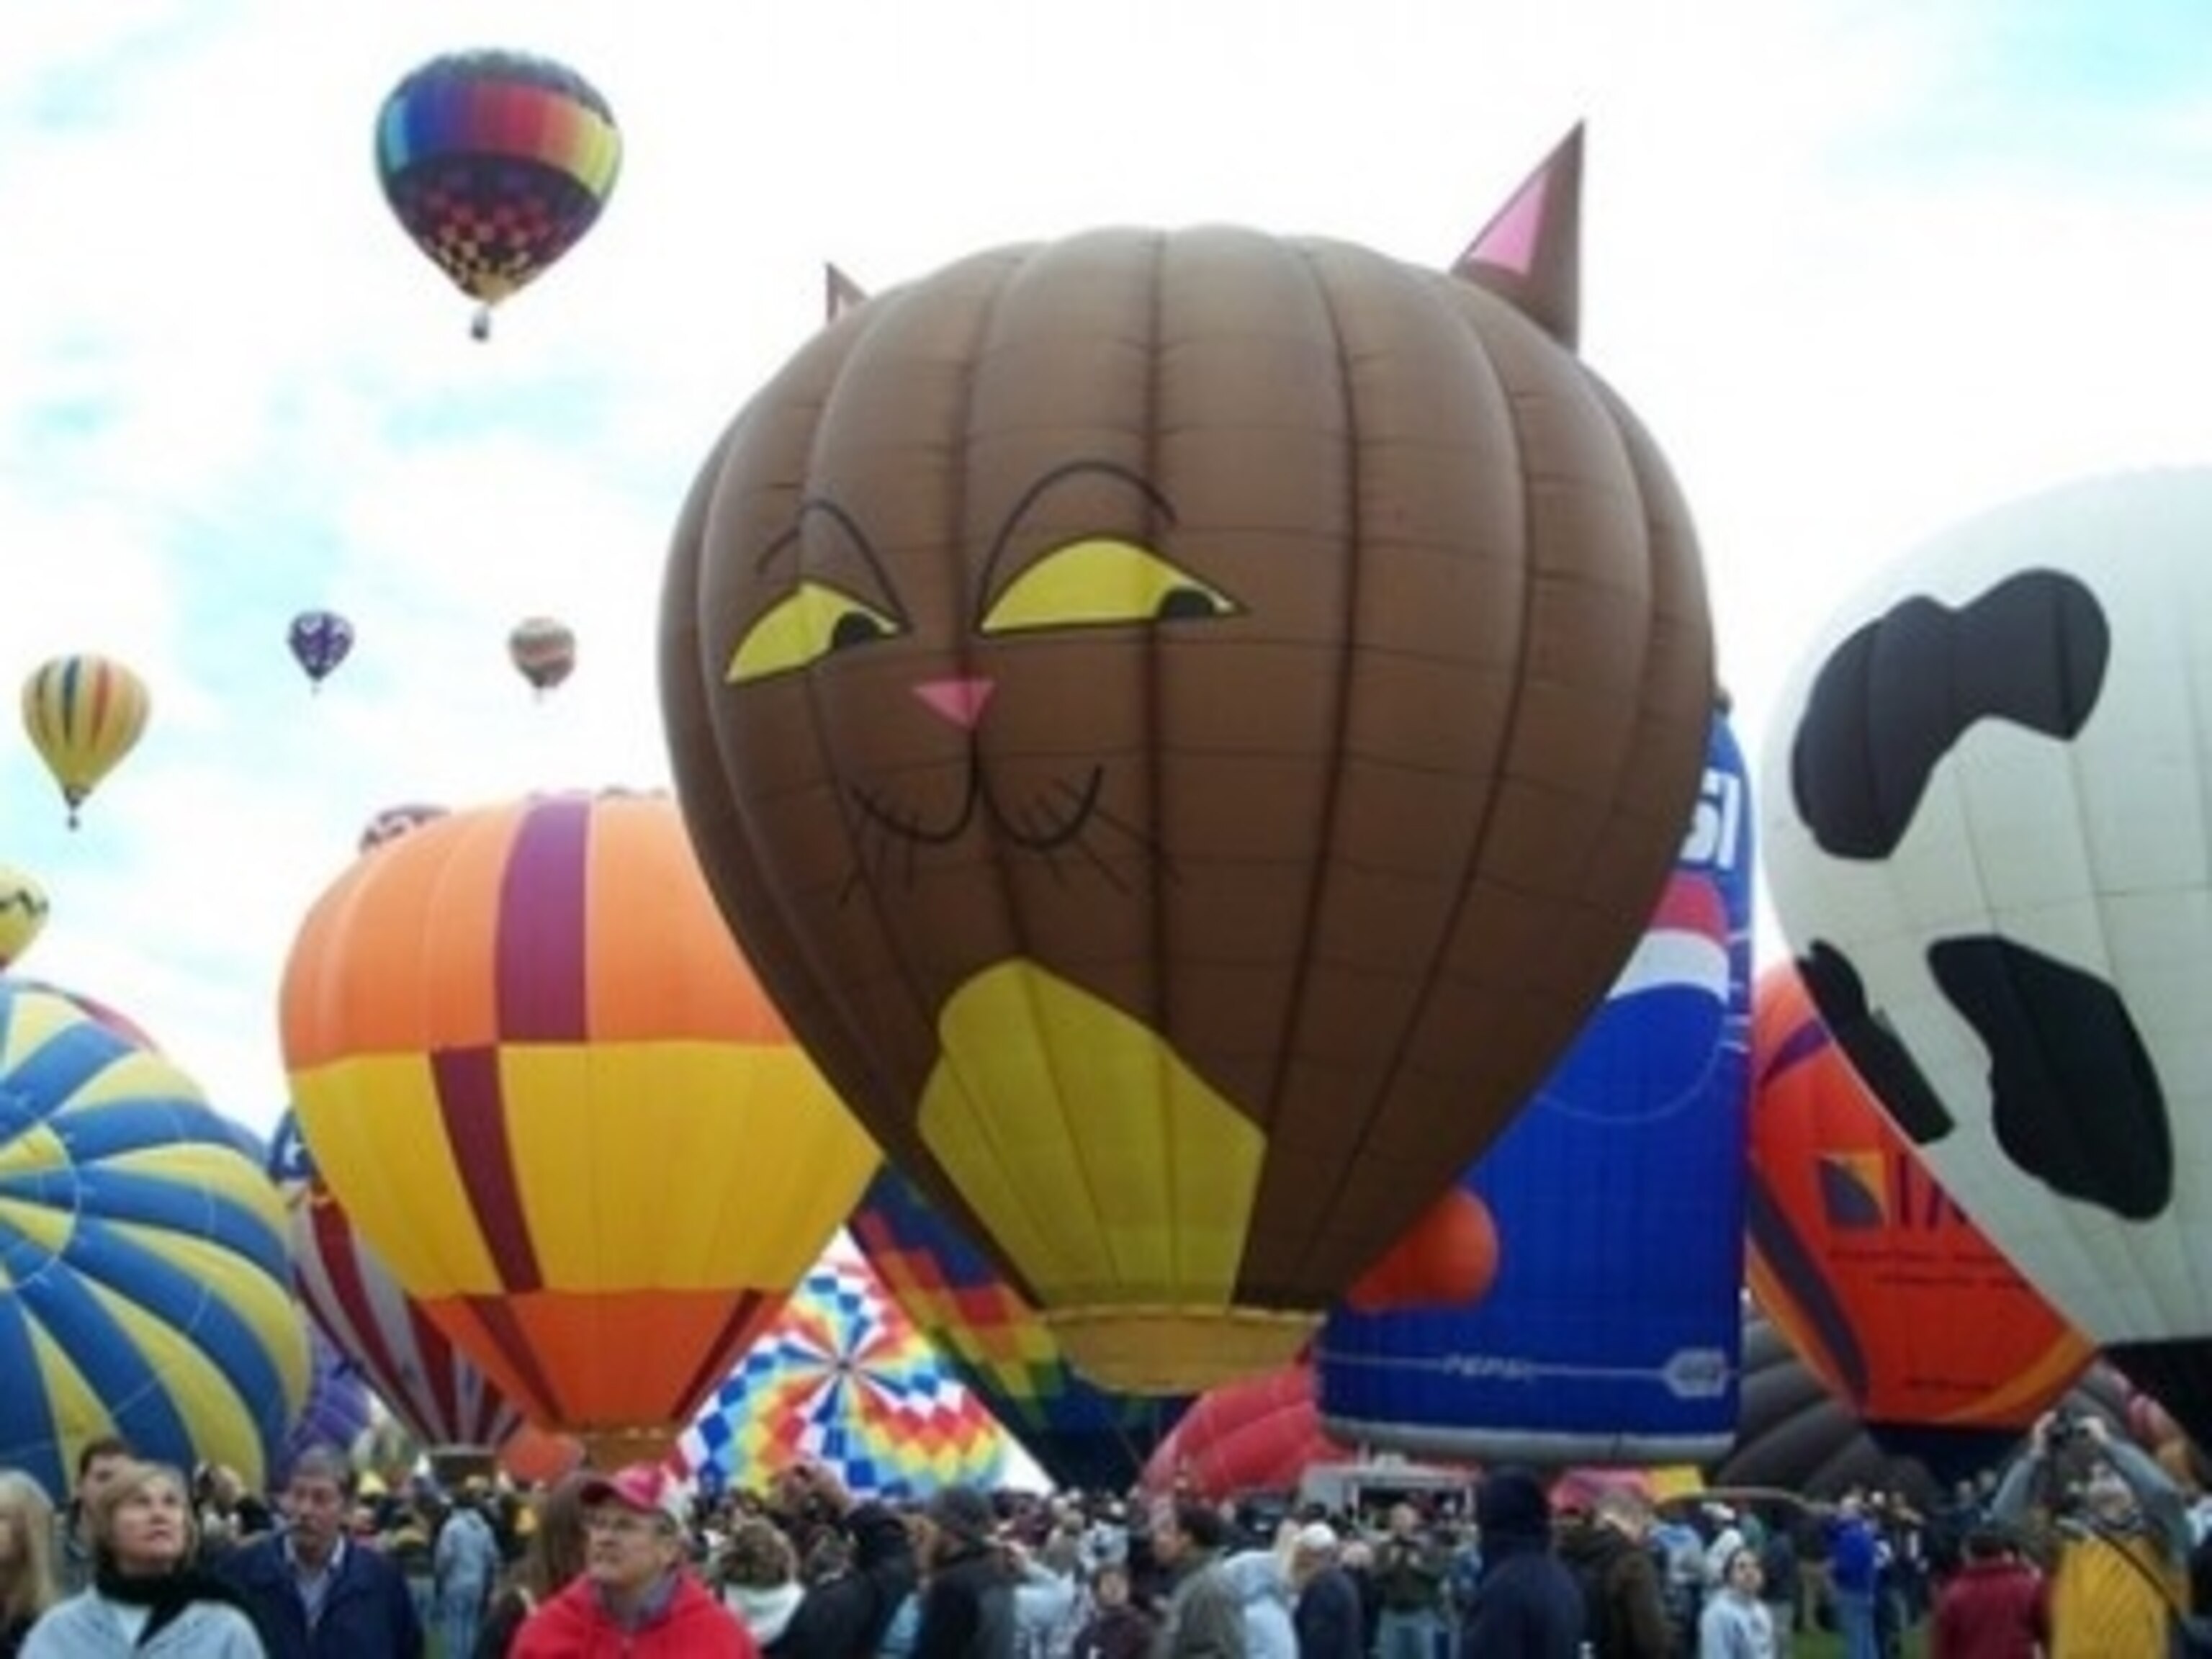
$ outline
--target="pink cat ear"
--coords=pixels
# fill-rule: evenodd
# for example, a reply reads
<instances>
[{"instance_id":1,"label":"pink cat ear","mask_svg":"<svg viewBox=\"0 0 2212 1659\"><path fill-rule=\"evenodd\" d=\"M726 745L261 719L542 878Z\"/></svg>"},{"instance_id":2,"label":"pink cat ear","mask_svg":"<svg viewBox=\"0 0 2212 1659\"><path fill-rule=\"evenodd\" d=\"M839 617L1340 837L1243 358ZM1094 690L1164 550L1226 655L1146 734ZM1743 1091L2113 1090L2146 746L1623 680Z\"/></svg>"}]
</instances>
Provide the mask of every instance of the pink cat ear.
<instances>
[{"instance_id":1,"label":"pink cat ear","mask_svg":"<svg viewBox=\"0 0 2212 1659\"><path fill-rule=\"evenodd\" d=\"M1451 267L1452 274L1504 297L1571 350L1578 344L1580 210L1584 127L1578 122L1477 234Z\"/></svg>"}]
</instances>

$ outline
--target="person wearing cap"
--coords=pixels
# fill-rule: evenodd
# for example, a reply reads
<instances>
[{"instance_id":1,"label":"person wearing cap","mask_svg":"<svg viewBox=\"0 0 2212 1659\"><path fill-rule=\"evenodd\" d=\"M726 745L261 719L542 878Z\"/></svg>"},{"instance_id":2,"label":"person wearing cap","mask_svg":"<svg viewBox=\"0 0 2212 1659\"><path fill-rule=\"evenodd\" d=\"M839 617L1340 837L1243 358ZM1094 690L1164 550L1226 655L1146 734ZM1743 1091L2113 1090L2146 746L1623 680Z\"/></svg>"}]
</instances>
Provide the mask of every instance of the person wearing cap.
<instances>
[{"instance_id":1,"label":"person wearing cap","mask_svg":"<svg viewBox=\"0 0 2212 1659\"><path fill-rule=\"evenodd\" d=\"M391 1659L422 1659L426 1638L411 1590L400 1567L384 1553L350 1540L345 1531L357 1489L356 1473L346 1453L332 1446L314 1446L295 1457L278 1504L284 1528L222 1553L214 1563L216 1572L240 1590L252 1613L271 1659L350 1659L371 1654Z\"/></svg>"},{"instance_id":2,"label":"person wearing cap","mask_svg":"<svg viewBox=\"0 0 2212 1659\"><path fill-rule=\"evenodd\" d=\"M997 1542L998 1517L988 1497L972 1486L953 1485L940 1488L926 1505L921 1556L923 1586L912 1659L1013 1659L1015 1645L1014 1577Z\"/></svg>"},{"instance_id":3,"label":"person wearing cap","mask_svg":"<svg viewBox=\"0 0 2212 1659\"><path fill-rule=\"evenodd\" d=\"M1334 1529L1324 1522L1314 1521L1298 1526L1290 1540L1288 1576L1296 1596L1292 1616L1298 1659L1364 1659L1368 1651L1359 1592L1340 1563L1340 1539Z\"/></svg>"},{"instance_id":4,"label":"person wearing cap","mask_svg":"<svg viewBox=\"0 0 2212 1659\"><path fill-rule=\"evenodd\" d=\"M513 1659L597 1659L599 1655L627 1659L757 1659L758 1650L738 1617L720 1603L689 1571L689 1503L682 1485L659 1465L635 1463L611 1475L589 1479L581 1490L586 1540L584 1574L538 1607L522 1626L512 1650Z\"/></svg>"},{"instance_id":5,"label":"person wearing cap","mask_svg":"<svg viewBox=\"0 0 2212 1659\"><path fill-rule=\"evenodd\" d=\"M1475 1512L1483 1559L1482 1572L1461 1632L1462 1659L1577 1659L1583 1639L1585 1620L1582 1592L1571 1571L1553 1551L1549 1498L1544 1486L1531 1470L1503 1465L1486 1472L1477 1490Z\"/></svg>"}]
</instances>

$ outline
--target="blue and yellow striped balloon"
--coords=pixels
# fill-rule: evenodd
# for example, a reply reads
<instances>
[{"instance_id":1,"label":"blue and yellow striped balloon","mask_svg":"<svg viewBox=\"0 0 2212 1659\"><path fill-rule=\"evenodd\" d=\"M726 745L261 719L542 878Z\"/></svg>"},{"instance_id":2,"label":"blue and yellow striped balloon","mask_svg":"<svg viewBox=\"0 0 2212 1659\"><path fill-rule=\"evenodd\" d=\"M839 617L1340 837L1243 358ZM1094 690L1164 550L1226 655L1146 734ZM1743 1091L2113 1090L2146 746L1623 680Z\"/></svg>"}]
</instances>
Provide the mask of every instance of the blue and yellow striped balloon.
<instances>
[{"instance_id":1,"label":"blue and yellow striped balloon","mask_svg":"<svg viewBox=\"0 0 2212 1659\"><path fill-rule=\"evenodd\" d=\"M292 1296L282 1205L273 1185L176 1065L62 990L0 978L0 1465L29 1471L56 1493L67 1491L76 1451L89 1438L119 1433L146 1455L189 1467L202 1459L230 1466L258 1490L306 1399L311 1370L306 1329Z\"/></svg>"}]
</instances>

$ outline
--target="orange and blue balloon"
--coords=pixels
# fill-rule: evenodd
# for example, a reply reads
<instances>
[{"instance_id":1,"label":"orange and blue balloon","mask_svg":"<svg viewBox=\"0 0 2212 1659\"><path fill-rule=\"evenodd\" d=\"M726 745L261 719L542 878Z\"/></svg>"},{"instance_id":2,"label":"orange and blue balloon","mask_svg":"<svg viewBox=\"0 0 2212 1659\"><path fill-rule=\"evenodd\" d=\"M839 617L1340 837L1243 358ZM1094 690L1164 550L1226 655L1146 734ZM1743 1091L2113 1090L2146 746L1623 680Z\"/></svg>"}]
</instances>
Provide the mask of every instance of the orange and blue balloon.
<instances>
[{"instance_id":1,"label":"orange and blue balloon","mask_svg":"<svg viewBox=\"0 0 2212 1659\"><path fill-rule=\"evenodd\" d=\"M509 51L475 51L441 56L416 69L386 97L375 122L375 164L383 191L394 215L416 244L463 292L480 302L472 329L479 339L488 336L491 309L556 263L593 226L613 188L623 157L620 135L605 99L575 70L543 58Z\"/></svg>"}]
</instances>

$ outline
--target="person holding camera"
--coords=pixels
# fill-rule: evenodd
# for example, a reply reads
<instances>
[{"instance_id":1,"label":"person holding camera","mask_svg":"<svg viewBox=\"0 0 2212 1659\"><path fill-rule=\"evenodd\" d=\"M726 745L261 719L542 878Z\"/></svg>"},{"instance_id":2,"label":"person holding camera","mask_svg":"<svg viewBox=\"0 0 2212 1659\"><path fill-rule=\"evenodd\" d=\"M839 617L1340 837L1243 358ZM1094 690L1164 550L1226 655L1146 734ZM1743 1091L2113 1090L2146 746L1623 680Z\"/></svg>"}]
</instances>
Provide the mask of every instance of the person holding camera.
<instances>
[{"instance_id":1,"label":"person holding camera","mask_svg":"<svg viewBox=\"0 0 2212 1659\"><path fill-rule=\"evenodd\" d=\"M2045 1413L2033 1425L2025 1451L2007 1471L1991 1502L1991 1518L2002 1526L2027 1528L2044 1540L2049 1575L2051 1633L2048 1659L2086 1659L2140 1655L2150 1659L2166 1654L2170 1620L2190 1609L2186 1566L2191 1535L2183 1495L2148 1454L2116 1437L2101 1416L2078 1417L2060 1409Z\"/></svg>"}]
</instances>

